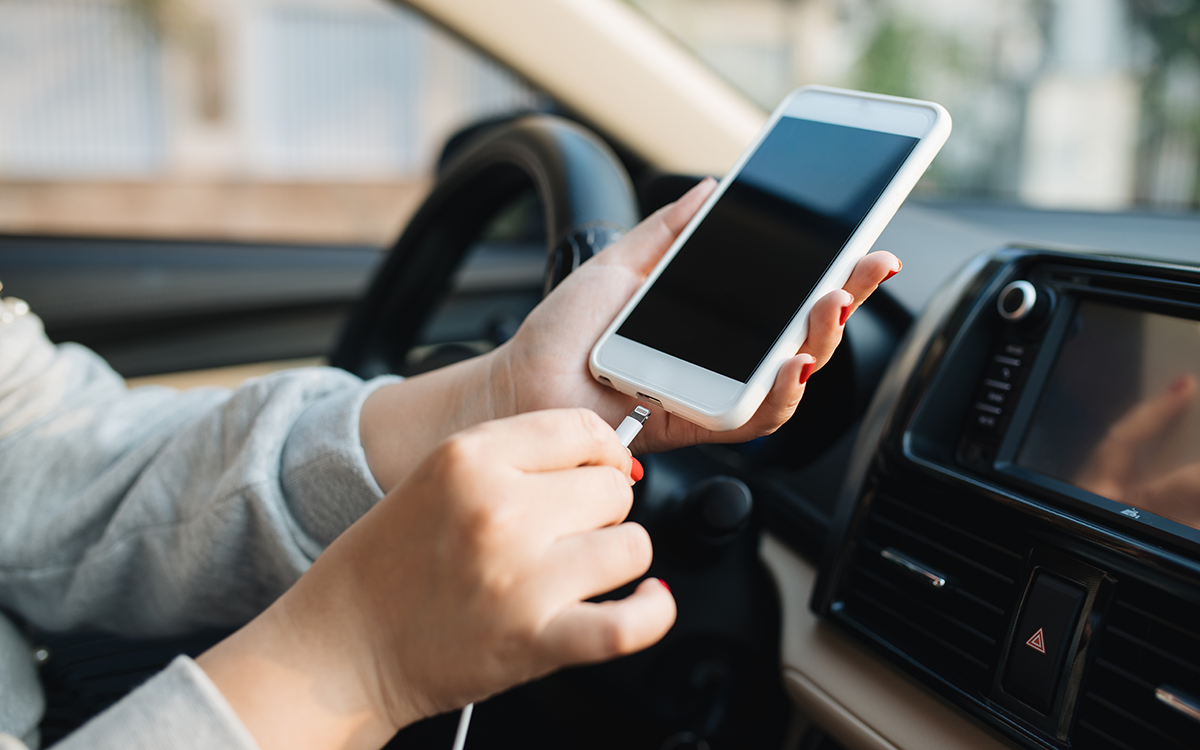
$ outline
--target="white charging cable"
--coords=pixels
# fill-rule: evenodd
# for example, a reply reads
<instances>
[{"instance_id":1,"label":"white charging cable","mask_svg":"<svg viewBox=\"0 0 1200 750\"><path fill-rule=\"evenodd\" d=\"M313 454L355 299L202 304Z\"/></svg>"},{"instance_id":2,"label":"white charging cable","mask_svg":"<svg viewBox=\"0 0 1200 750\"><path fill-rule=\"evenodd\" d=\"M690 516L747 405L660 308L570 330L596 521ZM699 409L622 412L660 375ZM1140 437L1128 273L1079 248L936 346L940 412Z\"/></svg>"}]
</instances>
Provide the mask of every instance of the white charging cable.
<instances>
[{"instance_id":1,"label":"white charging cable","mask_svg":"<svg viewBox=\"0 0 1200 750\"><path fill-rule=\"evenodd\" d=\"M650 415L650 411L646 408L639 405L627 416L623 420L616 429L616 433L623 446L627 448L639 432ZM465 706L462 710L452 750L464 750L466 740L474 707L473 702Z\"/></svg>"},{"instance_id":2,"label":"white charging cable","mask_svg":"<svg viewBox=\"0 0 1200 750\"><path fill-rule=\"evenodd\" d=\"M468 732L474 705L473 703L468 703L462 710L452 750L463 750Z\"/></svg>"}]
</instances>

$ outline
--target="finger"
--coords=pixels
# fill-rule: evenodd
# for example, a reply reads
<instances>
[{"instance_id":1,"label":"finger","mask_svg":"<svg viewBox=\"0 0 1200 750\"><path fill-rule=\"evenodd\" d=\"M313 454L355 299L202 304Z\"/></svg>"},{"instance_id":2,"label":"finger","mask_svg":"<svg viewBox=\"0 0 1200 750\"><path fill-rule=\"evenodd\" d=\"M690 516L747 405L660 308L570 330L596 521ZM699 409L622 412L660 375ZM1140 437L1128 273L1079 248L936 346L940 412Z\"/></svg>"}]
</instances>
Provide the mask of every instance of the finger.
<instances>
[{"instance_id":1,"label":"finger","mask_svg":"<svg viewBox=\"0 0 1200 750\"><path fill-rule=\"evenodd\" d=\"M1139 454L1139 447L1164 431L1190 403L1196 393L1196 380L1190 376L1180 376L1164 392L1137 405L1111 426L1101 441L1092 452L1092 457L1083 473L1086 481L1097 486L1118 485L1128 483L1133 479Z\"/></svg>"},{"instance_id":2,"label":"finger","mask_svg":"<svg viewBox=\"0 0 1200 750\"><path fill-rule=\"evenodd\" d=\"M1166 476L1148 485L1137 494L1136 502L1141 508L1195 527L1200 528L1200 463L1193 463L1174 470Z\"/></svg>"},{"instance_id":3,"label":"finger","mask_svg":"<svg viewBox=\"0 0 1200 750\"><path fill-rule=\"evenodd\" d=\"M678 200L660 209L637 225L624 239L602 252L597 258L604 258L606 262L616 262L632 267L643 275L649 273L717 186L717 181L708 176Z\"/></svg>"},{"instance_id":4,"label":"finger","mask_svg":"<svg viewBox=\"0 0 1200 750\"><path fill-rule=\"evenodd\" d=\"M902 267L901 261L890 252L878 251L869 254L860 260L856 265L843 289L850 293L854 299L851 309L851 313L864 303L883 281L899 272Z\"/></svg>"},{"instance_id":5,"label":"finger","mask_svg":"<svg viewBox=\"0 0 1200 750\"><path fill-rule=\"evenodd\" d=\"M1121 449L1130 450L1160 434L1187 408L1195 394L1195 379L1186 376L1177 379L1167 390L1150 399L1143 401L1114 424L1108 432L1110 444Z\"/></svg>"},{"instance_id":6,"label":"finger","mask_svg":"<svg viewBox=\"0 0 1200 750\"><path fill-rule=\"evenodd\" d=\"M546 554L546 571L543 586L551 596L574 600L586 599L609 592L646 573L653 559L653 549L649 535L640 524L628 522L566 537L553 544Z\"/></svg>"},{"instance_id":7,"label":"finger","mask_svg":"<svg viewBox=\"0 0 1200 750\"><path fill-rule=\"evenodd\" d=\"M630 454L620 442L613 429L594 412L587 409L572 408L538 411L485 423L450 439L466 461L499 460L527 472L560 470L585 465L607 465L618 469L628 477L632 464Z\"/></svg>"},{"instance_id":8,"label":"finger","mask_svg":"<svg viewBox=\"0 0 1200 750\"><path fill-rule=\"evenodd\" d=\"M845 321L849 315L848 308L853 301L845 290L835 290L817 302L810 316L809 329L805 344L797 355L786 361L779 371L769 393L751 419L744 425L736 430L725 433L713 433L713 442L740 442L773 433L793 415L803 397L808 379L829 360L841 339Z\"/></svg>"},{"instance_id":9,"label":"finger","mask_svg":"<svg viewBox=\"0 0 1200 750\"><path fill-rule=\"evenodd\" d=\"M625 520L632 506L633 494L628 477L608 466L590 466L566 470L536 473L528 478L529 495L536 500L532 515L549 539L558 539L585 531L618 524Z\"/></svg>"},{"instance_id":10,"label":"finger","mask_svg":"<svg viewBox=\"0 0 1200 750\"><path fill-rule=\"evenodd\" d=\"M805 392L807 380L816 369L816 359L811 354L803 353L790 358L780 369L769 393L750 420L741 427L729 432L715 432L710 434L709 442L744 442L774 432L791 418L798 406Z\"/></svg>"},{"instance_id":11,"label":"finger","mask_svg":"<svg viewBox=\"0 0 1200 750\"><path fill-rule=\"evenodd\" d=\"M648 579L640 584L632 595L622 600L597 603L578 602L571 605L554 618L543 632L544 653L554 667L598 662L639 651L652 645L664 637L675 621L676 609L674 598L666 587L658 579Z\"/></svg>"},{"instance_id":12,"label":"finger","mask_svg":"<svg viewBox=\"0 0 1200 750\"><path fill-rule=\"evenodd\" d=\"M841 340L844 327L855 301L849 292L840 288L824 296L815 305L810 315L807 337L799 352L812 355L816 361L815 371L826 365Z\"/></svg>"}]
</instances>

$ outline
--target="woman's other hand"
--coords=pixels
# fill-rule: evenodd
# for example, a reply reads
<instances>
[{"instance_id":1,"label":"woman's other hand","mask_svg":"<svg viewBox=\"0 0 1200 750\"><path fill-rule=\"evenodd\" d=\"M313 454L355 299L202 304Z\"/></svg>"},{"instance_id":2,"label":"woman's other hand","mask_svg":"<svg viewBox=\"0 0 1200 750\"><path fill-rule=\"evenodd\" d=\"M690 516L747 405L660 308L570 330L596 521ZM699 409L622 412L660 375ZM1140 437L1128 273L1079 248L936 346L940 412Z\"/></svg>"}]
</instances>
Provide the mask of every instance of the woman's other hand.
<instances>
[{"instance_id":1,"label":"woman's other hand","mask_svg":"<svg viewBox=\"0 0 1200 750\"><path fill-rule=\"evenodd\" d=\"M648 579L626 599L601 603L585 601L644 575L652 558L650 538L640 525L623 522L631 506L630 457L609 426L588 409L542 411L478 426L444 441L402 484L337 540L291 590L255 621L198 659L263 747L379 747L405 724L485 697L567 665L596 662L643 649L664 636L675 619L675 601L662 583Z\"/></svg>"}]
</instances>

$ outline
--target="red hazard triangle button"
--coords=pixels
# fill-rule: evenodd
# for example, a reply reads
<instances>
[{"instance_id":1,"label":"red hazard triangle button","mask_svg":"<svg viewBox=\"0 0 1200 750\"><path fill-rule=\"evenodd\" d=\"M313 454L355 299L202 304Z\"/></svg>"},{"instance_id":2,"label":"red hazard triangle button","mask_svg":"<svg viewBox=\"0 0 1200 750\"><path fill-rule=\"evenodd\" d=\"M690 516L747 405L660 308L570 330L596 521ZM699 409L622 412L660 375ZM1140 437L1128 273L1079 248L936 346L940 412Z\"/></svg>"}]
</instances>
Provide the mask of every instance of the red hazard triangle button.
<instances>
[{"instance_id":1,"label":"red hazard triangle button","mask_svg":"<svg viewBox=\"0 0 1200 750\"><path fill-rule=\"evenodd\" d=\"M1043 654L1046 654L1043 629L1039 628L1026 642L1026 645Z\"/></svg>"}]
</instances>

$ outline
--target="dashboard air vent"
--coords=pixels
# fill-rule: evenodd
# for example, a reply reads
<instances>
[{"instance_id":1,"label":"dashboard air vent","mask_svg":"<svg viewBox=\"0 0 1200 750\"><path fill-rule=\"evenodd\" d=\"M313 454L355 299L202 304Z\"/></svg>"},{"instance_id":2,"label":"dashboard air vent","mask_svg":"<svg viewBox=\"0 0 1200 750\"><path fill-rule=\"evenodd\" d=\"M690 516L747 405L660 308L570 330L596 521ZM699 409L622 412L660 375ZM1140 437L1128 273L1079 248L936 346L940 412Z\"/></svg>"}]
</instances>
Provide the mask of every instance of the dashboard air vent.
<instances>
[{"instance_id":1,"label":"dashboard air vent","mask_svg":"<svg viewBox=\"0 0 1200 750\"><path fill-rule=\"evenodd\" d=\"M1151 748L1158 750L1193 750L1200 747L1200 723L1167 706L1155 696L1161 686L1193 696L1200 696L1200 606L1137 580L1120 581L1080 703L1074 744L1078 748L1092 750Z\"/></svg>"},{"instance_id":2,"label":"dashboard air vent","mask_svg":"<svg viewBox=\"0 0 1200 750\"><path fill-rule=\"evenodd\" d=\"M1017 584L1025 547L1014 525L995 509L926 494L914 500L881 493L873 503L843 602L843 614L871 632L907 657L942 675L952 678L963 688L983 692L989 689L992 665L997 663L1011 609L1018 599Z\"/></svg>"}]
</instances>

